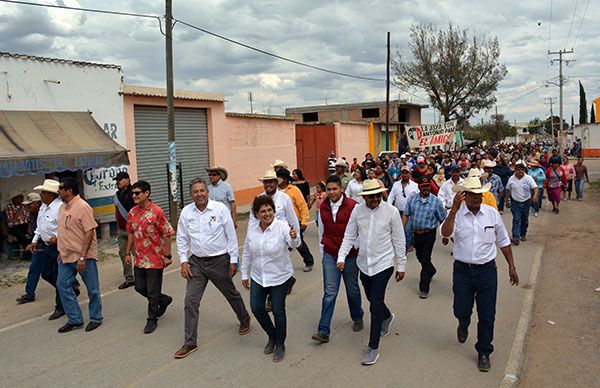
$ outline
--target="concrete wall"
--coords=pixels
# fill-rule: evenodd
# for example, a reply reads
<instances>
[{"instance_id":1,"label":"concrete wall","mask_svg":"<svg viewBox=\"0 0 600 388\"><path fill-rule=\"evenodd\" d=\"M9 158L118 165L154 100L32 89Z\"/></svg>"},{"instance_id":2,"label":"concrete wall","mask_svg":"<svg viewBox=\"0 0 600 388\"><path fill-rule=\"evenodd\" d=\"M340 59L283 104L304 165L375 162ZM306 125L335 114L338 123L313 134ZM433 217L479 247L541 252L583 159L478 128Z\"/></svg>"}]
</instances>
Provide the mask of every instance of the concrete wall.
<instances>
[{"instance_id":1,"label":"concrete wall","mask_svg":"<svg viewBox=\"0 0 600 388\"><path fill-rule=\"evenodd\" d=\"M596 123L594 124L587 124L575 125L573 129L574 135L582 140L582 157L600 157L600 123ZM569 147L572 143L572 139L569 145Z\"/></svg>"},{"instance_id":2,"label":"concrete wall","mask_svg":"<svg viewBox=\"0 0 600 388\"><path fill-rule=\"evenodd\" d=\"M337 155L340 157L346 157L346 159L351 165L352 161L352 158L356 157L361 162L364 158L365 153L369 152L369 124L345 123L335 122L336 144Z\"/></svg>"},{"instance_id":3,"label":"concrete wall","mask_svg":"<svg viewBox=\"0 0 600 388\"><path fill-rule=\"evenodd\" d=\"M227 168L230 174L229 182L236 192L236 203L241 204L250 203L257 194L263 191L262 185L257 179L263 176L266 170L271 168L275 159L280 159L287 163L290 171L296 167L295 121L291 119L277 119L266 116L256 116L228 113L225 117L225 122L223 130L219 132L218 142L219 156L214 158L215 164Z\"/></svg>"}]
</instances>

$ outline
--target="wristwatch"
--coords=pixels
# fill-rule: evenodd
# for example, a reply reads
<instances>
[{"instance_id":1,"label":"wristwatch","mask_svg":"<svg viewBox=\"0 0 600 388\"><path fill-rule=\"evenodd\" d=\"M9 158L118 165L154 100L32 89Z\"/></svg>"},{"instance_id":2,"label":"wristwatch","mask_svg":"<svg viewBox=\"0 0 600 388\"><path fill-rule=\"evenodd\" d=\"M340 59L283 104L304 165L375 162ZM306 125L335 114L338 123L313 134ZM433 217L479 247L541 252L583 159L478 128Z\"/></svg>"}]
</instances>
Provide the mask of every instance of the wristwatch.
<instances>
[{"instance_id":1,"label":"wristwatch","mask_svg":"<svg viewBox=\"0 0 600 388\"><path fill-rule=\"evenodd\" d=\"M81 256L78 260L80 262L84 262L85 261L85 257Z\"/></svg>"}]
</instances>

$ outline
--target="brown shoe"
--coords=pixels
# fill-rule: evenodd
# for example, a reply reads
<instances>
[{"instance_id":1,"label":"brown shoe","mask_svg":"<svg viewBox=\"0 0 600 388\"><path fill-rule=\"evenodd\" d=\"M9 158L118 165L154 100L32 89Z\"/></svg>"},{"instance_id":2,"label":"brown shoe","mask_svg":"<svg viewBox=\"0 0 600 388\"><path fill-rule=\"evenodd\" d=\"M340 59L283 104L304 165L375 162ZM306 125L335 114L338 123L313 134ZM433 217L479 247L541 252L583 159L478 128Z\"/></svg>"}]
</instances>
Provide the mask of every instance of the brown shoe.
<instances>
[{"instance_id":1,"label":"brown shoe","mask_svg":"<svg viewBox=\"0 0 600 388\"><path fill-rule=\"evenodd\" d=\"M188 355L194 352L198 349L196 345L183 345L174 355L175 358L178 359L187 357Z\"/></svg>"},{"instance_id":2,"label":"brown shoe","mask_svg":"<svg viewBox=\"0 0 600 388\"><path fill-rule=\"evenodd\" d=\"M240 323L239 331L239 335L244 335L248 334L251 330L250 325L250 317L248 317L246 321Z\"/></svg>"}]
</instances>

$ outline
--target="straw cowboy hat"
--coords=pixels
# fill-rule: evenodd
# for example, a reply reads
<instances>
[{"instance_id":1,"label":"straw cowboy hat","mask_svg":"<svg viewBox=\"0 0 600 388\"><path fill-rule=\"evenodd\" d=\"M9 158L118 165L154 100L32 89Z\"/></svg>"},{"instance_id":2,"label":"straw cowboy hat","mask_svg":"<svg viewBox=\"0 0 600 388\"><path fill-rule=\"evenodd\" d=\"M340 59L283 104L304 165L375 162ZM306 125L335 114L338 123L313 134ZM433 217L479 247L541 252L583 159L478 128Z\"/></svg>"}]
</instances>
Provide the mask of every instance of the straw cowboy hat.
<instances>
[{"instance_id":1,"label":"straw cowboy hat","mask_svg":"<svg viewBox=\"0 0 600 388\"><path fill-rule=\"evenodd\" d=\"M348 164L344 159L340 158L339 157L336 161L335 166L338 167L338 166L348 168Z\"/></svg>"},{"instance_id":2,"label":"straw cowboy hat","mask_svg":"<svg viewBox=\"0 0 600 388\"><path fill-rule=\"evenodd\" d=\"M42 191L49 192L57 194L59 193L59 188L60 184L58 181L50 179L45 179L42 185L37 186L32 190L40 190Z\"/></svg>"},{"instance_id":3,"label":"straw cowboy hat","mask_svg":"<svg viewBox=\"0 0 600 388\"><path fill-rule=\"evenodd\" d=\"M24 205L27 205L34 202L41 201L41 199L40 195L34 192L31 192L25 196L25 198L23 202Z\"/></svg>"},{"instance_id":4,"label":"straw cowboy hat","mask_svg":"<svg viewBox=\"0 0 600 388\"><path fill-rule=\"evenodd\" d=\"M279 179L276 174L274 170L271 169L266 171L263 177L258 179L258 180L262 182L270 180L278 180L279 182Z\"/></svg>"},{"instance_id":5,"label":"straw cowboy hat","mask_svg":"<svg viewBox=\"0 0 600 388\"><path fill-rule=\"evenodd\" d=\"M496 166L496 162L489 160L485 160L482 167L485 168L492 168Z\"/></svg>"},{"instance_id":6,"label":"straw cowboy hat","mask_svg":"<svg viewBox=\"0 0 600 388\"><path fill-rule=\"evenodd\" d=\"M487 192L491 189L491 183L488 183L482 186L481 181L478 177L473 176L469 176L464 180L462 184L458 184L452 187L452 192L465 192L478 193L476 194Z\"/></svg>"},{"instance_id":7,"label":"straw cowboy hat","mask_svg":"<svg viewBox=\"0 0 600 388\"><path fill-rule=\"evenodd\" d=\"M388 190L384 187L380 187L378 181L373 179L368 179L363 182L363 191L357 194L363 196L380 193L385 191Z\"/></svg>"},{"instance_id":8,"label":"straw cowboy hat","mask_svg":"<svg viewBox=\"0 0 600 388\"><path fill-rule=\"evenodd\" d=\"M468 177L466 178L481 178L482 174L480 170L477 168L471 168L468 173Z\"/></svg>"},{"instance_id":9,"label":"straw cowboy hat","mask_svg":"<svg viewBox=\"0 0 600 388\"><path fill-rule=\"evenodd\" d=\"M225 168L216 166L212 167L206 168L206 171L210 173L210 172L214 171L218 173L221 177L221 180L226 181L228 177L228 172Z\"/></svg>"},{"instance_id":10,"label":"straw cowboy hat","mask_svg":"<svg viewBox=\"0 0 600 388\"><path fill-rule=\"evenodd\" d=\"M22 192L14 190L11 190L9 193L8 198L7 198L9 201L15 198L16 197L25 195Z\"/></svg>"},{"instance_id":11,"label":"straw cowboy hat","mask_svg":"<svg viewBox=\"0 0 600 388\"><path fill-rule=\"evenodd\" d=\"M273 167L281 167L285 169L288 169L288 165L283 161L278 159L277 158L273 164Z\"/></svg>"}]
</instances>

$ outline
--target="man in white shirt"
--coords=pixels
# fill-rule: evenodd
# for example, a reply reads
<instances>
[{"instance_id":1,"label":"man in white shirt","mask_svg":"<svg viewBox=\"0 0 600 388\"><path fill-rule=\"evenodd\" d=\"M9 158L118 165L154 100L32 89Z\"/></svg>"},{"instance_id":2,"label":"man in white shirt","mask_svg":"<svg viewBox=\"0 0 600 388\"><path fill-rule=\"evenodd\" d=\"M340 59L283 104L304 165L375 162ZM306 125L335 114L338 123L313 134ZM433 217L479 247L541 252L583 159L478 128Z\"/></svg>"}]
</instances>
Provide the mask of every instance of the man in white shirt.
<instances>
[{"instance_id":1,"label":"man in white shirt","mask_svg":"<svg viewBox=\"0 0 600 388\"><path fill-rule=\"evenodd\" d=\"M478 369L483 372L489 371L491 366L489 357L494 349L492 344L496 309L497 282L496 245L500 248L508 264L510 285L518 285L519 279L515 268L508 234L500 214L493 207L482 204L482 193L488 191L491 185L487 184L482 187L479 178L467 178L463 185L457 185L453 189L456 193L451 210L441 228L441 235L445 238L454 237L453 256L455 260L453 270L454 315L458 319L457 338L460 343L466 342L474 302L477 302L478 325L476 349L478 353Z\"/></svg>"},{"instance_id":2,"label":"man in white shirt","mask_svg":"<svg viewBox=\"0 0 600 388\"><path fill-rule=\"evenodd\" d=\"M520 241L526 241L526 235L528 230L530 210L532 203L537 203L538 193L537 183L530 175L526 174L526 164L520 160L516 165L515 173L508 180L505 191L507 200L506 207L511 209L512 217L512 244L519 245Z\"/></svg>"},{"instance_id":3,"label":"man in white shirt","mask_svg":"<svg viewBox=\"0 0 600 388\"><path fill-rule=\"evenodd\" d=\"M58 258L57 241L57 222L59 210L63 203L58 194L60 182L50 179L46 179L42 185L34 188L34 190L41 190L40 197L42 203L37 216L37 226L34 232L32 243L27 246L26 250L33 253L28 273L26 287L26 294L17 299L18 305L35 301L35 293L40 277L50 284L56 289L56 284L58 269L57 256ZM55 311L50 315L49 320L55 320L65 315L58 292L56 290L55 305ZM76 295L79 290L74 288Z\"/></svg>"},{"instance_id":4,"label":"man in white shirt","mask_svg":"<svg viewBox=\"0 0 600 388\"><path fill-rule=\"evenodd\" d=\"M272 197L276 207L275 218L285 221L297 231L300 230L299 220L295 213L292 201L291 201L290 197L280 190L278 190L278 185L279 181L274 170L267 170L262 178L258 180L262 182L265 191L258 195L268 195ZM250 212L249 219L249 224L255 225L258 221L252 212Z\"/></svg>"},{"instance_id":5,"label":"man in white shirt","mask_svg":"<svg viewBox=\"0 0 600 388\"><path fill-rule=\"evenodd\" d=\"M384 301L387 284L394 271L394 255L397 259L396 282L404 279L406 261L404 232L400 215L396 208L386 202L382 202L382 192L388 189L379 187L377 180L365 180L362 194L365 199L365 204L355 206L351 214L338 255L337 267L340 271L344 270L345 259L357 241L359 250L356 262L360 272L360 278L370 305L371 320L369 348L362 359L362 365L373 365L379 357L378 349L380 337L389 335L391 323L394 319L394 314L390 312Z\"/></svg>"},{"instance_id":6,"label":"man in white shirt","mask_svg":"<svg viewBox=\"0 0 600 388\"><path fill-rule=\"evenodd\" d=\"M250 318L240 294L235 287L232 280L237 271L238 255L238 244L237 237L229 209L223 204L209 199L206 181L198 178L193 180L190 184L190 195L193 202L183 208L179 220L177 234L177 243L178 253L181 264L181 276L187 280L185 303L185 340L184 344L175 354L175 358L183 358L197 350L198 307L201 299L209 280L213 283L226 298L234 311L240 323L239 334L244 335L250 331Z\"/></svg>"},{"instance_id":7,"label":"man in white shirt","mask_svg":"<svg viewBox=\"0 0 600 388\"><path fill-rule=\"evenodd\" d=\"M460 168L457 164L453 164L448 167L450 171L450 179L446 180L441 186L438 193L438 197L442 202L447 211L451 209L453 201L455 194L452 189L455 185L462 184L463 180L461 177L461 172Z\"/></svg>"},{"instance_id":8,"label":"man in white shirt","mask_svg":"<svg viewBox=\"0 0 600 388\"><path fill-rule=\"evenodd\" d=\"M411 169L407 166L403 166L401 170L400 179L399 181L395 182L388 197L387 202L395 206L399 211L401 216L403 215L409 198L414 195L419 193L418 184L411 179ZM410 219L404 227L407 251L408 252L413 251L413 242L412 223Z\"/></svg>"}]
</instances>

